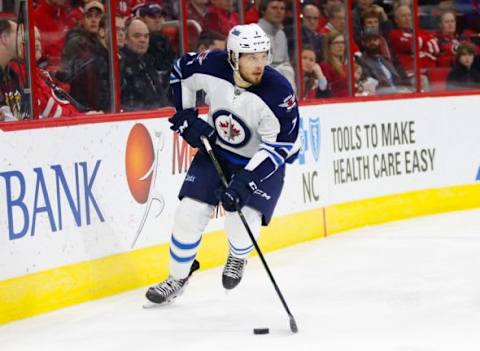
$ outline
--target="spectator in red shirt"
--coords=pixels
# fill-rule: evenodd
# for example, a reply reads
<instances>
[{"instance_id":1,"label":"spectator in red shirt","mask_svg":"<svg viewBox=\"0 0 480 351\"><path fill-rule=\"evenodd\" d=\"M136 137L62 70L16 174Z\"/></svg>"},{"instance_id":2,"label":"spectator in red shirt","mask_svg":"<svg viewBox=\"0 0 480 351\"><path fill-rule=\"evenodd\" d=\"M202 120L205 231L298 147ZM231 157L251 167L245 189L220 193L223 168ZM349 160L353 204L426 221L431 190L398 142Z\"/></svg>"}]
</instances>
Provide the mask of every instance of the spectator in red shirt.
<instances>
[{"instance_id":1,"label":"spectator in red shirt","mask_svg":"<svg viewBox=\"0 0 480 351\"><path fill-rule=\"evenodd\" d=\"M349 90L347 77L346 54L346 44L345 37L340 32L331 32L324 37L325 48L324 50L325 60L320 65L328 83L328 87L331 92L332 97L349 97Z\"/></svg>"},{"instance_id":2,"label":"spectator in red shirt","mask_svg":"<svg viewBox=\"0 0 480 351\"><path fill-rule=\"evenodd\" d=\"M413 25L410 7L403 5L399 5L394 12L394 18L397 28L392 30L389 35L392 51L400 65L409 76L414 76L414 62L413 39ZM419 68L435 67L439 50L437 38L432 34L428 32L420 30L417 34L417 50L419 50L419 59L420 57Z\"/></svg>"},{"instance_id":3,"label":"spectator in red shirt","mask_svg":"<svg viewBox=\"0 0 480 351\"><path fill-rule=\"evenodd\" d=\"M189 0L187 3L187 18L190 20L194 20L200 25L203 30L205 26L205 24L204 24L206 13L207 15L209 0Z\"/></svg>"},{"instance_id":4,"label":"spectator in red shirt","mask_svg":"<svg viewBox=\"0 0 480 351\"><path fill-rule=\"evenodd\" d=\"M328 20L327 24L321 29L320 34L328 34L334 31L341 33L345 31L346 22L345 21L345 11L343 3L336 3L327 8L327 12Z\"/></svg>"},{"instance_id":5,"label":"spectator in red shirt","mask_svg":"<svg viewBox=\"0 0 480 351\"><path fill-rule=\"evenodd\" d=\"M66 4L67 0L43 0L40 4L34 11L33 16L35 24L40 31L42 39L42 45L45 59L46 59L49 66L57 66L60 62L67 32L74 27L73 17L68 16Z\"/></svg>"},{"instance_id":6,"label":"spectator in red shirt","mask_svg":"<svg viewBox=\"0 0 480 351\"><path fill-rule=\"evenodd\" d=\"M230 29L239 23L238 13L234 11L233 0L210 0L211 4L208 9L207 13L205 17L205 30L215 32L220 34L226 38Z\"/></svg>"},{"instance_id":7,"label":"spectator in red shirt","mask_svg":"<svg viewBox=\"0 0 480 351\"><path fill-rule=\"evenodd\" d=\"M256 23L259 21L260 17L260 13L259 9L261 1L262 0L254 0L252 5L252 1L243 0L244 2L244 8L246 8L246 10L244 16L244 20L245 24ZM246 4L249 3L249 5Z\"/></svg>"},{"instance_id":8,"label":"spectator in red shirt","mask_svg":"<svg viewBox=\"0 0 480 351\"><path fill-rule=\"evenodd\" d=\"M58 118L64 116L69 116L81 114L77 108L72 104L73 100L70 96L54 84L48 72L38 68L32 70L35 77L35 85L33 86L35 99L37 103L39 115L35 116L34 119L53 118ZM24 63L19 63L24 60L24 38L23 29L21 26L17 36L18 50L18 56L20 61L11 66L17 73L20 78L20 84L25 85L25 79L26 75ZM36 27L35 30L35 61L39 61L42 56L42 51L40 33Z\"/></svg>"},{"instance_id":9,"label":"spectator in red shirt","mask_svg":"<svg viewBox=\"0 0 480 351\"><path fill-rule=\"evenodd\" d=\"M345 8L343 3L334 3L328 7L327 10L328 19L329 19L328 23L321 29L320 34L324 36L333 32L344 33L346 29L345 12ZM354 55L362 55L354 40L351 49Z\"/></svg>"},{"instance_id":10,"label":"spectator in red shirt","mask_svg":"<svg viewBox=\"0 0 480 351\"><path fill-rule=\"evenodd\" d=\"M444 67L448 67L452 66L455 62L456 58L455 57L458 47L461 41L465 41L467 39L457 34L456 27L456 13L452 10L446 10L440 17L439 27L439 31L437 34L440 52L438 58L438 66Z\"/></svg>"}]
</instances>

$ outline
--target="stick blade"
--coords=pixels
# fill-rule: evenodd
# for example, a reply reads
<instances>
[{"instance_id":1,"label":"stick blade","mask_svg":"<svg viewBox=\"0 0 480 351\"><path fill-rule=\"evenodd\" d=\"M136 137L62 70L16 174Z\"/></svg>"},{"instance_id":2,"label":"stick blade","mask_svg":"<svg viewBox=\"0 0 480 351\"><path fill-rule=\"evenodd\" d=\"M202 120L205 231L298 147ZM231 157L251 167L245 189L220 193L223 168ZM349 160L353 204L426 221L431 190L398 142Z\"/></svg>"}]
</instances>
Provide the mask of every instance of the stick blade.
<instances>
[{"instance_id":1,"label":"stick blade","mask_svg":"<svg viewBox=\"0 0 480 351\"><path fill-rule=\"evenodd\" d=\"M298 332L298 328L295 320L293 316L290 316L290 328L292 332L292 333L296 333Z\"/></svg>"}]
</instances>

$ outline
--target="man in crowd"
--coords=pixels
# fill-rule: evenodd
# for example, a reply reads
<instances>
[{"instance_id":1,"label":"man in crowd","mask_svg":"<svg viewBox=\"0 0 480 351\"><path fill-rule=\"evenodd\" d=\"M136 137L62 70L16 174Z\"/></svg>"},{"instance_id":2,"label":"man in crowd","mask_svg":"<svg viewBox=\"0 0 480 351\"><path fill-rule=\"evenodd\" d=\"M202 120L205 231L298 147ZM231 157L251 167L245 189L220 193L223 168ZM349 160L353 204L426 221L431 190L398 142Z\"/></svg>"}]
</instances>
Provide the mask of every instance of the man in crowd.
<instances>
[{"instance_id":1,"label":"man in crowd","mask_svg":"<svg viewBox=\"0 0 480 351\"><path fill-rule=\"evenodd\" d=\"M99 34L101 16L105 13L104 6L98 1L90 1L84 7L84 17L81 22L81 26L73 29L68 33L62 59L62 71L56 74L56 78L65 83L70 84L70 93L73 98L87 110L91 110L108 112L110 109L109 93L108 80L108 51L101 45Z\"/></svg>"},{"instance_id":2,"label":"man in crowd","mask_svg":"<svg viewBox=\"0 0 480 351\"><path fill-rule=\"evenodd\" d=\"M377 29L369 28L363 32L362 36L364 51L361 60L362 65L365 75L376 79L378 83L376 94L381 95L397 93L402 85L408 85L408 79L402 70L398 71L390 61L382 55L382 51L381 47L382 41L382 37Z\"/></svg>"},{"instance_id":3,"label":"man in crowd","mask_svg":"<svg viewBox=\"0 0 480 351\"><path fill-rule=\"evenodd\" d=\"M271 44L272 61L271 65L278 70L281 74L285 76L292 86L295 87L295 74L290 62L287 38L283 28L283 22L285 18L285 7L286 5L284 0L262 0L260 4L260 13L261 17L258 24L269 37Z\"/></svg>"},{"instance_id":4,"label":"man in crowd","mask_svg":"<svg viewBox=\"0 0 480 351\"><path fill-rule=\"evenodd\" d=\"M170 43L166 37L161 34L162 25L165 19L165 13L160 5L156 3L147 3L137 7L134 12L147 26L149 33L149 39L148 54L154 58L156 69L161 72L162 76L166 80L170 72L171 66L176 55Z\"/></svg>"},{"instance_id":5,"label":"man in crowd","mask_svg":"<svg viewBox=\"0 0 480 351\"><path fill-rule=\"evenodd\" d=\"M320 19L321 14L319 9L316 5L312 4L308 4L303 7L302 12L303 16L302 23L302 44L311 46L314 50L317 60L321 62L322 54L322 37L317 31L318 26Z\"/></svg>"},{"instance_id":6,"label":"man in crowd","mask_svg":"<svg viewBox=\"0 0 480 351\"><path fill-rule=\"evenodd\" d=\"M161 107L167 105L166 92L162 84L160 76L154 64L154 58L147 53L149 45L149 31L147 25L142 21L138 19L133 19L127 27L125 46L121 51L121 105L123 110L127 111L152 109Z\"/></svg>"},{"instance_id":7,"label":"man in crowd","mask_svg":"<svg viewBox=\"0 0 480 351\"><path fill-rule=\"evenodd\" d=\"M9 67L10 61L16 57L16 41L17 23L13 21L1 19L0 22L0 89L1 93L0 98L0 121L10 121L19 120L27 117L28 109L23 98L22 100L23 91L20 85L17 73Z\"/></svg>"}]
</instances>

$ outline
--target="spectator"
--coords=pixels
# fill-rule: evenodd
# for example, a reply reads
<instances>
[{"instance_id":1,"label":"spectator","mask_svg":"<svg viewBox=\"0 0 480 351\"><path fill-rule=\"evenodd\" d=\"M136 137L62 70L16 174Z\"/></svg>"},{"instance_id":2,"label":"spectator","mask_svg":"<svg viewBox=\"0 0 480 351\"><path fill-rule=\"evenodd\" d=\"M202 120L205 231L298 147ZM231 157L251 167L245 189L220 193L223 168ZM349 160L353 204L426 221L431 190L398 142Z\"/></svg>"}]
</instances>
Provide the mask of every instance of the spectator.
<instances>
[{"instance_id":1,"label":"spectator","mask_svg":"<svg viewBox=\"0 0 480 351\"><path fill-rule=\"evenodd\" d=\"M459 45L461 41L466 41L466 38L458 35L456 28L456 13L452 10L447 10L441 14L439 22L439 31L437 35L439 47L438 66L447 67L451 67L455 63L456 57L456 52Z\"/></svg>"},{"instance_id":2,"label":"spectator","mask_svg":"<svg viewBox=\"0 0 480 351\"><path fill-rule=\"evenodd\" d=\"M354 69L355 91L355 96L372 96L376 95L376 89L378 85L378 81L375 79L369 76L365 73L361 64L356 59L354 63Z\"/></svg>"},{"instance_id":3,"label":"spectator","mask_svg":"<svg viewBox=\"0 0 480 351\"><path fill-rule=\"evenodd\" d=\"M120 49L124 47L125 43L125 31L126 29L125 25L125 21L123 17L119 15L118 15L116 16L115 17L115 26L117 38L117 43L118 49Z\"/></svg>"},{"instance_id":4,"label":"spectator","mask_svg":"<svg viewBox=\"0 0 480 351\"><path fill-rule=\"evenodd\" d=\"M149 33L149 37L148 54L154 58L154 64L156 69L161 73L162 77L168 77L172 65L176 55L170 43L166 37L161 34L161 29L165 19L165 13L160 5L156 3L147 3L136 7L134 12L147 26Z\"/></svg>"},{"instance_id":5,"label":"spectator","mask_svg":"<svg viewBox=\"0 0 480 351\"><path fill-rule=\"evenodd\" d=\"M327 80L329 89L332 97L349 97L349 88L347 78L346 53L346 44L345 39L342 33L336 32L335 31L326 35L324 41L324 48L325 60L320 65Z\"/></svg>"},{"instance_id":6,"label":"spectator","mask_svg":"<svg viewBox=\"0 0 480 351\"><path fill-rule=\"evenodd\" d=\"M34 97L37 104L39 115L34 116L35 119L52 118L57 118L67 116L71 116L81 114L75 106L76 102L69 95L55 84L47 71L40 69L37 65L36 69L32 69L32 73L35 77L35 85L33 85ZM17 34L17 39L18 55L19 61L11 65L20 78L20 84L25 86L25 81L26 73L24 61L25 45L23 26L19 26ZM35 26L34 30L35 36L35 60L37 64L42 57L41 39L39 30Z\"/></svg>"},{"instance_id":7,"label":"spectator","mask_svg":"<svg viewBox=\"0 0 480 351\"><path fill-rule=\"evenodd\" d=\"M345 9L343 3L335 3L331 5L331 6L327 8L327 12L328 20L327 24L321 29L320 34L325 35L335 31L343 34L346 28L345 17Z\"/></svg>"},{"instance_id":8,"label":"spectator","mask_svg":"<svg viewBox=\"0 0 480 351\"><path fill-rule=\"evenodd\" d=\"M234 9L233 0L211 0L204 22L206 31L216 32L226 38L230 29L239 23L238 13Z\"/></svg>"},{"instance_id":9,"label":"spectator","mask_svg":"<svg viewBox=\"0 0 480 351\"><path fill-rule=\"evenodd\" d=\"M203 30L205 26L204 20L208 10L209 0L189 0L187 3L187 18L190 20L194 20L200 25Z\"/></svg>"},{"instance_id":10,"label":"spectator","mask_svg":"<svg viewBox=\"0 0 480 351\"><path fill-rule=\"evenodd\" d=\"M304 46L302 50L302 56L301 54L303 74L304 90L303 98L309 99L316 98L324 97L328 97L329 95L327 88L328 83L319 64L318 65L315 50L310 46Z\"/></svg>"},{"instance_id":11,"label":"spectator","mask_svg":"<svg viewBox=\"0 0 480 351\"><path fill-rule=\"evenodd\" d=\"M293 87L295 86L295 74L289 59L287 38L283 28L283 23L285 16L285 0L262 0L260 4L260 13L261 17L258 23L261 28L263 29L270 39L271 43L272 61L271 65L287 78Z\"/></svg>"},{"instance_id":12,"label":"spectator","mask_svg":"<svg viewBox=\"0 0 480 351\"><path fill-rule=\"evenodd\" d=\"M42 39L43 54L49 66L58 66L61 60L63 48L64 48L66 36L69 30L73 28L75 23L73 17L68 16L66 4L67 0L43 0L36 8L33 13L34 22L40 31Z\"/></svg>"},{"instance_id":13,"label":"spectator","mask_svg":"<svg viewBox=\"0 0 480 351\"><path fill-rule=\"evenodd\" d=\"M303 17L302 20L302 44L311 46L315 51L316 58L320 61L322 58L322 39L321 34L317 33L317 29L321 14L317 6L313 4L308 4L303 7L302 12Z\"/></svg>"},{"instance_id":14,"label":"spectator","mask_svg":"<svg viewBox=\"0 0 480 351\"><path fill-rule=\"evenodd\" d=\"M26 99L22 98L24 94L17 74L14 70L10 69L9 63L17 56L16 49L16 41L17 23L10 20L0 19L0 88L1 92L0 99L0 121L13 121L28 118L28 107Z\"/></svg>"},{"instance_id":15,"label":"spectator","mask_svg":"<svg viewBox=\"0 0 480 351\"><path fill-rule=\"evenodd\" d=\"M394 20L397 28L392 30L389 35L393 56L399 61L399 64L410 77L414 76L413 27L411 8L405 5L399 5L394 11ZM435 36L428 32L419 30L417 34L417 50L419 50L419 57L420 59L419 66L421 68L435 67L438 53L439 53L438 42Z\"/></svg>"},{"instance_id":16,"label":"spectator","mask_svg":"<svg viewBox=\"0 0 480 351\"><path fill-rule=\"evenodd\" d=\"M457 90L476 89L480 89L480 72L474 64L475 46L470 43L464 43L459 45L456 55L456 61L447 77L447 90Z\"/></svg>"},{"instance_id":17,"label":"spectator","mask_svg":"<svg viewBox=\"0 0 480 351\"><path fill-rule=\"evenodd\" d=\"M376 14L376 16L370 15L370 18L377 18L379 23L378 29L381 29L382 34L388 34L393 26L386 13L385 12L384 8L378 5L374 4L374 0L356 0L354 9L352 11L352 22L355 38L357 42L361 42L361 37L360 33L364 25L363 14L368 11Z\"/></svg>"},{"instance_id":18,"label":"spectator","mask_svg":"<svg viewBox=\"0 0 480 351\"><path fill-rule=\"evenodd\" d=\"M159 75L154 64L154 58L147 53L148 48L149 36L148 28L144 22L138 19L133 19L127 27L125 46L121 51L122 56L121 83L121 106L124 111L143 110L158 108L166 105L166 93L164 89Z\"/></svg>"},{"instance_id":19,"label":"spectator","mask_svg":"<svg viewBox=\"0 0 480 351\"><path fill-rule=\"evenodd\" d=\"M99 32L100 27L100 23L97 23L97 14L104 14L104 7L99 1L90 1L84 7L84 13L85 17L82 22L82 26L73 29L68 33L62 59L62 71L58 72L55 77L62 82L70 84L70 94L83 108L80 110L110 111L109 72L109 67L108 50L101 44ZM88 88L95 87L95 89Z\"/></svg>"},{"instance_id":20,"label":"spectator","mask_svg":"<svg viewBox=\"0 0 480 351\"><path fill-rule=\"evenodd\" d=\"M246 0L242 0L244 1L244 8L246 8L246 10L244 16L244 20L245 24L255 23L259 23L258 22L260 18L260 10L259 12L260 4L261 0L258 0L248 1L248 5Z\"/></svg>"},{"instance_id":21,"label":"spectator","mask_svg":"<svg viewBox=\"0 0 480 351\"><path fill-rule=\"evenodd\" d=\"M346 29L345 14L345 8L343 3L332 3L327 9L328 19L328 23L320 30L320 34L324 36L332 32L344 33ZM361 55L360 51L357 45L354 40L351 49L354 55Z\"/></svg>"},{"instance_id":22,"label":"spectator","mask_svg":"<svg viewBox=\"0 0 480 351\"><path fill-rule=\"evenodd\" d=\"M217 33L213 32L209 32L205 33L202 33L202 35L199 40L199 42L196 49L197 53L200 53L207 50L212 50L216 49L221 50L225 50L226 48L226 43L225 38Z\"/></svg>"},{"instance_id":23,"label":"spectator","mask_svg":"<svg viewBox=\"0 0 480 351\"><path fill-rule=\"evenodd\" d=\"M373 8L369 8L363 12L361 17L362 25L362 30L361 28L362 33L368 30L374 30L379 32L380 34L382 56L390 61L392 59L389 47L387 42L384 36L385 32L382 31L380 27L380 16L378 12ZM360 36L360 44L363 50L362 42Z\"/></svg>"},{"instance_id":24,"label":"spectator","mask_svg":"<svg viewBox=\"0 0 480 351\"><path fill-rule=\"evenodd\" d=\"M85 3L84 9L84 13L83 18L81 24L84 29L88 32L98 34L100 21L105 14L105 10L103 4L99 1L93 0L95 1L89 1Z\"/></svg>"},{"instance_id":25,"label":"spectator","mask_svg":"<svg viewBox=\"0 0 480 351\"><path fill-rule=\"evenodd\" d=\"M364 51L361 60L363 68L365 74L377 80L378 84L376 91L378 95L393 94L399 92L399 87L402 87L405 83L408 84L408 79L403 71L398 71L390 61L381 54L381 36L377 29L369 29L364 32L362 36Z\"/></svg>"}]
</instances>

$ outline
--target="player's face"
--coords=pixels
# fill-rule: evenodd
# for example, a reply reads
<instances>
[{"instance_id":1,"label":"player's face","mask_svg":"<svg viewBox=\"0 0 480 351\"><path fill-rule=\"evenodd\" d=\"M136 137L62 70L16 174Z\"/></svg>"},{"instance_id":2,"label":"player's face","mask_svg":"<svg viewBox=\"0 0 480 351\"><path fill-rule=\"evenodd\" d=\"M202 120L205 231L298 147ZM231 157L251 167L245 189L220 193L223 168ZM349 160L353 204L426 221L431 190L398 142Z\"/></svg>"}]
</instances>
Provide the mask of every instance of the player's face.
<instances>
[{"instance_id":1,"label":"player's face","mask_svg":"<svg viewBox=\"0 0 480 351\"><path fill-rule=\"evenodd\" d=\"M239 64L239 71L243 79L251 84L255 85L260 83L264 72L265 67L268 63L268 56L267 52L260 52L256 53L245 53L240 55Z\"/></svg>"}]
</instances>

